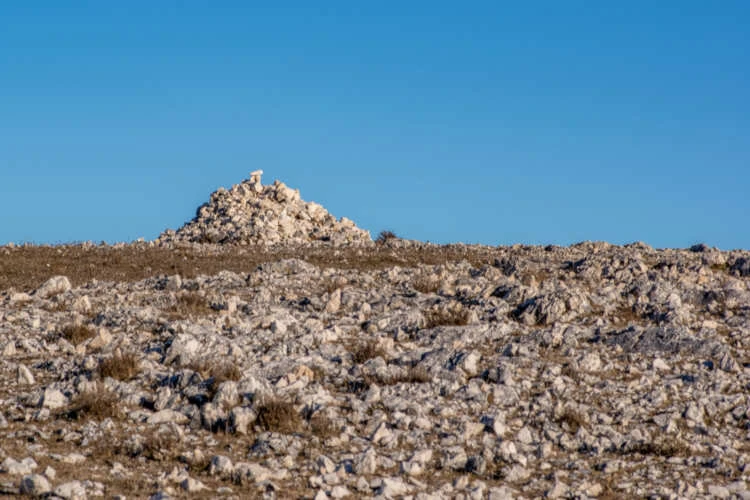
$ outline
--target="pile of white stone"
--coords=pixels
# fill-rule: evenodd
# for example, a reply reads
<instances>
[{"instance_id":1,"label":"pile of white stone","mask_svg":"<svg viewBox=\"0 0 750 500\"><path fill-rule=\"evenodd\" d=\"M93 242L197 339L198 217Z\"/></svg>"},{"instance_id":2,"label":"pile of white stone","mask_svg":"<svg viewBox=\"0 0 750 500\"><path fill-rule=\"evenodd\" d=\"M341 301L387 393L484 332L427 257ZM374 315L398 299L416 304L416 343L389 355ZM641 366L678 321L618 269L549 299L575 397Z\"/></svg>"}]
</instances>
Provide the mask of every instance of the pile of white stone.
<instances>
[{"instance_id":1,"label":"pile of white stone","mask_svg":"<svg viewBox=\"0 0 750 500\"><path fill-rule=\"evenodd\" d=\"M221 188L211 194L209 202L199 207L195 218L176 231L166 230L157 241L165 244L179 242L252 245L306 245L320 243L342 246L370 243L371 239L368 231L359 228L350 220L344 217L337 219L318 203L305 201L300 198L299 190L290 188L278 180L271 185L263 185L261 181L262 169L250 173L250 179L234 186L230 189Z\"/></svg>"}]
</instances>

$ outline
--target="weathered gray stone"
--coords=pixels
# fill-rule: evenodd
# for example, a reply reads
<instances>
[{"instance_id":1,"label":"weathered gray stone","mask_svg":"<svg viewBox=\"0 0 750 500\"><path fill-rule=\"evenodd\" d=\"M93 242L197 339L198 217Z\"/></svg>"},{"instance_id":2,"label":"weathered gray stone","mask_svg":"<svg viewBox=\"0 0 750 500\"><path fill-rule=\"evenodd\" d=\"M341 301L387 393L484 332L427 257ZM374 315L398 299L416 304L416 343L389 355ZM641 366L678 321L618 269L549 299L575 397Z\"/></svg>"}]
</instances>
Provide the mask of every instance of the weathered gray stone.
<instances>
[{"instance_id":1,"label":"weathered gray stone","mask_svg":"<svg viewBox=\"0 0 750 500\"><path fill-rule=\"evenodd\" d=\"M21 482L20 488L20 492L25 495L34 496L41 496L51 491L51 486L48 480L43 475L37 474L29 474L31 475L24 476Z\"/></svg>"}]
</instances>

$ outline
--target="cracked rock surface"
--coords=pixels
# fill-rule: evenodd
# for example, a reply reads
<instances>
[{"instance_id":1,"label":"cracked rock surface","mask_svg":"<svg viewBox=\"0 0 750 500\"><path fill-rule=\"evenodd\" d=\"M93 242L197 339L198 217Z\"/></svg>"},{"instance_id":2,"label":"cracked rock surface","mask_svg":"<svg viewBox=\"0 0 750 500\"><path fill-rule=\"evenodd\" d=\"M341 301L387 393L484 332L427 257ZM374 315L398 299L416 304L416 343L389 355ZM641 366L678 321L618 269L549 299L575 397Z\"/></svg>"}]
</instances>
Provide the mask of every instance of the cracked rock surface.
<instances>
[{"instance_id":1,"label":"cracked rock surface","mask_svg":"<svg viewBox=\"0 0 750 500\"><path fill-rule=\"evenodd\" d=\"M749 253L697 247L689 250L656 250L643 244L582 243L568 247L452 247L454 257L437 264L419 257L442 247L394 240L386 250L371 243L364 251L411 256L398 265L351 266L363 253L337 253L329 265L312 264L301 249L297 258L270 259L247 271L190 276L161 274L139 280L80 280L75 276L53 276L34 289L0 291L0 492L10 496L166 498L541 498L750 498L750 290Z\"/></svg>"}]
</instances>

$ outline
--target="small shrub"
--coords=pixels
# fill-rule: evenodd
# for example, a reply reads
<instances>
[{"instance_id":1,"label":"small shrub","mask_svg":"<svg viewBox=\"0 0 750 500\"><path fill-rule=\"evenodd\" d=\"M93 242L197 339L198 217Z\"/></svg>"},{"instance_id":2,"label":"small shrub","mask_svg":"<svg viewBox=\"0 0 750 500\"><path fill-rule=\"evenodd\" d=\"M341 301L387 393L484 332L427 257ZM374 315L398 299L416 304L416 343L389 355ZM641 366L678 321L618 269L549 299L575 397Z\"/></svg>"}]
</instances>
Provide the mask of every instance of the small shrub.
<instances>
[{"instance_id":1,"label":"small shrub","mask_svg":"<svg viewBox=\"0 0 750 500\"><path fill-rule=\"evenodd\" d=\"M436 276L427 274L423 274L416 277L412 280L412 287L417 291L424 294L428 294L435 293L439 290L441 285L440 281Z\"/></svg>"},{"instance_id":2,"label":"small shrub","mask_svg":"<svg viewBox=\"0 0 750 500\"><path fill-rule=\"evenodd\" d=\"M572 433L576 433L580 427L584 427L586 423L586 419L582 414L575 410L571 408L565 408L563 412L556 420L561 426L566 427Z\"/></svg>"},{"instance_id":3,"label":"small shrub","mask_svg":"<svg viewBox=\"0 0 750 500\"><path fill-rule=\"evenodd\" d=\"M100 419L117 416L119 399L115 393L100 384L97 384L93 389L79 393L73 400L69 406L63 411L62 416L69 419L76 420L84 417L88 417Z\"/></svg>"},{"instance_id":4,"label":"small shrub","mask_svg":"<svg viewBox=\"0 0 750 500\"><path fill-rule=\"evenodd\" d=\"M209 302L206 298L195 292L190 292L177 295L175 303L166 309L170 319L180 319L204 316L217 312L211 306Z\"/></svg>"},{"instance_id":5,"label":"small shrub","mask_svg":"<svg viewBox=\"0 0 750 500\"><path fill-rule=\"evenodd\" d=\"M259 406L257 420L260 426L269 431L284 433L291 433L296 432L301 428L302 422L302 418L291 403L273 399L263 403Z\"/></svg>"},{"instance_id":6,"label":"small shrub","mask_svg":"<svg viewBox=\"0 0 750 500\"><path fill-rule=\"evenodd\" d=\"M242 377L242 373L238 365L234 363L224 362L214 367L211 371L211 375L214 381L214 385L217 386L226 381L239 381Z\"/></svg>"},{"instance_id":7,"label":"small shrub","mask_svg":"<svg viewBox=\"0 0 750 500\"><path fill-rule=\"evenodd\" d=\"M63 301L53 301L43 306L43 309L48 312L64 312L68 310L68 305Z\"/></svg>"},{"instance_id":8,"label":"small shrub","mask_svg":"<svg viewBox=\"0 0 750 500\"><path fill-rule=\"evenodd\" d=\"M637 453L643 455L652 455L669 458L676 456L690 456L692 452L689 446L683 442L672 438L668 439L658 438L654 441L644 442L639 442L627 445L620 449L619 453L624 455Z\"/></svg>"},{"instance_id":9,"label":"small shrub","mask_svg":"<svg viewBox=\"0 0 750 500\"><path fill-rule=\"evenodd\" d=\"M407 383L426 383L431 382L432 378L429 373L425 368L421 367L410 367L407 371L404 377L400 382Z\"/></svg>"},{"instance_id":10,"label":"small shrub","mask_svg":"<svg viewBox=\"0 0 750 500\"><path fill-rule=\"evenodd\" d=\"M374 378L377 383L381 385L394 385L402 383L414 384L429 383L432 379L427 371L421 367L410 367L406 372L386 377L377 375Z\"/></svg>"},{"instance_id":11,"label":"small shrub","mask_svg":"<svg viewBox=\"0 0 750 500\"><path fill-rule=\"evenodd\" d=\"M172 460L177 454L176 448L179 443L179 439L173 432L157 432L151 434L144 439L142 445L142 449L140 454L150 460L159 461Z\"/></svg>"},{"instance_id":12,"label":"small shrub","mask_svg":"<svg viewBox=\"0 0 750 500\"><path fill-rule=\"evenodd\" d=\"M441 326L462 326L469 325L470 311L460 306L459 307L445 308L433 308L424 312L425 322L425 328L429 329Z\"/></svg>"},{"instance_id":13,"label":"small shrub","mask_svg":"<svg viewBox=\"0 0 750 500\"><path fill-rule=\"evenodd\" d=\"M212 386L217 387L222 383L226 381L239 381L242 377L242 372L237 364L227 361L217 363L209 360L200 360L191 364L189 368L201 375L202 379L212 379Z\"/></svg>"},{"instance_id":14,"label":"small shrub","mask_svg":"<svg viewBox=\"0 0 750 500\"><path fill-rule=\"evenodd\" d=\"M73 324L63 327L62 332L61 331L63 337L70 342L75 345L79 344L84 341L94 337L96 333L93 328L87 325L77 324Z\"/></svg>"},{"instance_id":15,"label":"small shrub","mask_svg":"<svg viewBox=\"0 0 750 500\"><path fill-rule=\"evenodd\" d=\"M392 241L400 238L393 232L389 230L385 230L381 231L375 240L375 243L379 245L384 245Z\"/></svg>"},{"instance_id":16,"label":"small shrub","mask_svg":"<svg viewBox=\"0 0 750 500\"><path fill-rule=\"evenodd\" d=\"M336 427L328 416L320 412L315 412L308 420L308 425L312 434L322 439L326 439L334 436L338 434Z\"/></svg>"},{"instance_id":17,"label":"small shrub","mask_svg":"<svg viewBox=\"0 0 750 500\"><path fill-rule=\"evenodd\" d=\"M386 351L375 341L367 341L359 344L352 352L353 362L356 364L361 364L371 359L379 357L386 359L387 355Z\"/></svg>"},{"instance_id":18,"label":"small shrub","mask_svg":"<svg viewBox=\"0 0 750 500\"><path fill-rule=\"evenodd\" d=\"M158 461L165 461L175 459L178 455L178 446L180 439L176 433L168 428L158 429L145 436L136 434L131 436L115 449L116 453L129 456L133 458L141 456L149 460Z\"/></svg>"},{"instance_id":19,"label":"small shrub","mask_svg":"<svg viewBox=\"0 0 750 500\"><path fill-rule=\"evenodd\" d=\"M139 373L139 360L136 354L131 352L117 353L113 357L107 358L101 361L99 367L99 372L102 377L110 377L118 380L125 381L132 379Z\"/></svg>"},{"instance_id":20,"label":"small shrub","mask_svg":"<svg viewBox=\"0 0 750 500\"><path fill-rule=\"evenodd\" d=\"M361 379L350 380L345 383L343 390L348 393L356 394L360 394L367 391L370 387L374 380L371 379L371 377L365 377Z\"/></svg>"}]
</instances>

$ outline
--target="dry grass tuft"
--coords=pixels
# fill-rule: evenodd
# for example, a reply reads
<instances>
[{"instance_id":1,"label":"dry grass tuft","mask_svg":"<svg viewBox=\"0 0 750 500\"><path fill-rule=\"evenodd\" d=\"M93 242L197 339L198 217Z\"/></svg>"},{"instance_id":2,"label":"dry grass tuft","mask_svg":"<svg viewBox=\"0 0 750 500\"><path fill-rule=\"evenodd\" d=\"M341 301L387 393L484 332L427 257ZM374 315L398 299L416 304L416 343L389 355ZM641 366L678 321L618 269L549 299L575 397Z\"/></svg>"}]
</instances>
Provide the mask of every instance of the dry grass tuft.
<instances>
[{"instance_id":1,"label":"dry grass tuft","mask_svg":"<svg viewBox=\"0 0 750 500\"><path fill-rule=\"evenodd\" d=\"M118 396L113 392L101 384L96 384L93 389L79 393L73 400L69 406L62 412L61 416L73 420L77 420L83 418L92 418L101 419L114 417L118 414L119 400Z\"/></svg>"},{"instance_id":2,"label":"dry grass tuft","mask_svg":"<svg viewBox=\"0 0 750 500\"><path fill-rule=\"evenodd\" d=\"M96 333L94 329L87 325L77 324L71 324L63 327L61 333L64 338L73 344L76 345L89 339L94 337Z\"/></svg>"},{"instance_id":3,"label":"dry grass tuft","mask_svg":"<svg viewBox=\"0 0 750 500\"><path fill-rule=\"evenodd\" d=\"M579 412L571 408L565 408L560 416L556 418L556 421L566 430L574 434L582 427L586 427L586 418Z\"/></svg>"},{"instance_id":4,"label":"dry grass tuft","mask_svg":"<svg viewBox=\"0 0 750 500\"><path fill-rule=\"evenodd\" d=\"M425 323L425 328L428 329L440 326L463 326L469 324L470 315L470 311L459 305L458 307L444 308L437 307L424 311Z\"/></svg>"},{"instance_id":5,"label":"dry grass tuft","mask_svg":"<svg viewBox=\"0 0 750 500\"><path fill-rule=\"evenodd\" d=\"M426 383L431 382L432 378L429 373L425 368L421 367L410 367L403 378L398 380L396 383Z\"/></svg>"},{"instance_id":6,"label":"dry grass tuft","mask_svg":"<svg viewBox=\"0 0 750 500\"><path fill-rule=\"evenodd\" d=\"M239 366L235 363L229 361L225 361L217 363L205 360L200 360L189 365L189 368L201 375L202 379L212 379L212 386L217 387L222 383L226 381L239 381L242 377L242 373Z\"/></svg>"},{"instance_id":7,"label":"dry grass tuft","mask_svg":"<svg viewBox=\"0 0 750 500\"><path fill-rule=\"evenodd\" d=\"M618 452L623 455L630 454L652 455L669 458L676 456L690 456L693 452L687 444L674 438L665 439L660 437L654 441L644 442L640 442L626 446Z\"/></svg>"},{"instance_id":8,"label":"dry grass tuft","mask_svg":"<svg viewBox=\"0 0 750 500\"><path fill-rule=\"evenodd\" d=\"M215 366L211 373L211 375L214 381L214 385L217 386L226 381L239 381L242 377L242 373L238 365L233 363L225 362Z\"/></svg>"},{"instance_id":9,"label":"dry grass tuft","mask_svg":"<svg viewBox=\"0 0 750 500\"><path fill-rule=\"evenodd\" d=\"M145 436L137 435L132 436L115 448L115 453L129 456L133 458L140 457L159 462L172 460L176 459L179 454L180 437L173 431L166 429L158 429L151 432Z\"/></svg>"},{"instance_id":10,"label":"dry grass tuft","mask_svg":"<svg viewBox=\"0 0 750 500\"><path fill-rule=\"evenodd\" d=\"M352 352L353 362L356 364L361 364L367 361L378 357L387 358L387 353L375 340L368 341L359 343Z\"/></svg>"},{"instance_id":11,"label":"dry grass tuft","mask_svg":"<svg viewBox=\"0 0 750 500\"><path fill-rule=\"evenodd\" d=\"M292 403L273 399L275 400L269 400L261 404L258 408L258 415L257 420L260 426L269 431L284 433L293 433L299 431L303 422L301 416L295 409Z\"/></svg>"},{"instance_id":12,"label":"dry grass tuft","mask_svg":"<svg viewBox=\"0 0 750 500\"><path fill-rule=\"evenodd\" d=\"M369 385L376 382L379 385L396 385L402 383L406 383L410 384L414 383L418 384L431 382L432 378L427 371L421 367L411 367L403 373L388 376L376 375L372 377L366 377L365 382Z\"/></svg>"},{"instance_id":13,"label":"dry grass tuft","mask_svg":"<svg viewBox=\"0 0 750 500\"><path fill-rule=\"evenodd\" d=\"M99 367L99 372L102 377L110 377L118 380L125 381L129 380L138 375L140 366L139 360L137 354L132 352L118 353L112 357L101 360Z\"/></svg>"},{"instance_id":14,"label":"dry grass tuft","mask_svg":"<svg viewBox=\"0 0 750 500\"><path fill-rule=\"evenodd\" d=\"M433 275L429 274L422 274L417 276L413 279L411 284L414 289L419 292L425 294L430 294L437 293L440 288L441 284L439 278Z\"/></svg>"},{"instance_id":15,"label":"dry grass tuft","mask_svg":"<svg viewBox=\"0 0 750 500\"><path fill-rule=\"evenodd\" d=\"M338 431L332 420L326 415L320 412L316 412L306 421L312 434L322 439L326 439L334 436L338 434Z\"/></svg>"},{"instance_id":16,"label":"dry grass tuft","mask_svg":"<svg viewBox=\"0 0 750 500\"><path fill-rule=\"evenodd\" d=\"M63 312L68 311L69 307L67 303L63 301L58 301L54 300L46 304L42 307L45 311L50 312Z\"/></svg>"},{"instance_id":17,"label":"dry grass tuft","mask_svg":"<svg viewBox=\"0 0 750 500\"><path fill-rule=\"evenodd\" d=\"M166 310L170 319L181 319L205 316L218 312L212 308L207 298L195 292L186 292L177 295L175 303Z\"/></svg>"}]
</instances>

